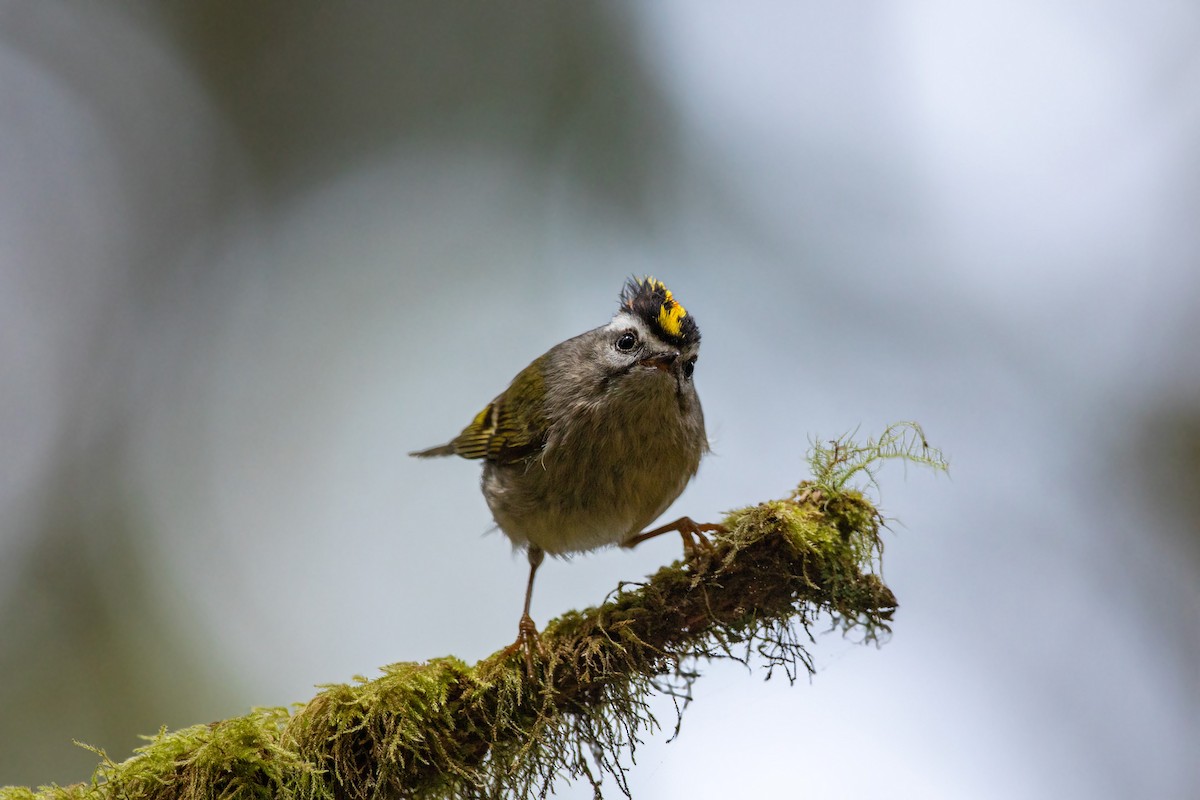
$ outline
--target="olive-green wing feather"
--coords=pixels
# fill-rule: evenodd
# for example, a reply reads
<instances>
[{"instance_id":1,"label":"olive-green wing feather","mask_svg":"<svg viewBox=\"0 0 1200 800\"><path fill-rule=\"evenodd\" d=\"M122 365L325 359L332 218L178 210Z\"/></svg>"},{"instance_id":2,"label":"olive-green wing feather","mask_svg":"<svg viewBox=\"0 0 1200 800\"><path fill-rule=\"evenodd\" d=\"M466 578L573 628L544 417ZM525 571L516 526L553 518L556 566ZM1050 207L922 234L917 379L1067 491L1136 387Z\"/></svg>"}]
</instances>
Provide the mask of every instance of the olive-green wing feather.
<instances>
[{"instance_id":1,"label":"olive-green wing feather","mask_svg":"<svg viewBox=\"0 0 1200 800\"><path fill-rule=\"evenodd\" d=\"M447 444L410 454L419 457L455 455L471 459L483 458L499 464L513 463L528 458L541 450L546 440L547 420L544 411L545 390L540 358L516 376L507 390L485 407L457 437Z\"/></svg>"}]
</instances>

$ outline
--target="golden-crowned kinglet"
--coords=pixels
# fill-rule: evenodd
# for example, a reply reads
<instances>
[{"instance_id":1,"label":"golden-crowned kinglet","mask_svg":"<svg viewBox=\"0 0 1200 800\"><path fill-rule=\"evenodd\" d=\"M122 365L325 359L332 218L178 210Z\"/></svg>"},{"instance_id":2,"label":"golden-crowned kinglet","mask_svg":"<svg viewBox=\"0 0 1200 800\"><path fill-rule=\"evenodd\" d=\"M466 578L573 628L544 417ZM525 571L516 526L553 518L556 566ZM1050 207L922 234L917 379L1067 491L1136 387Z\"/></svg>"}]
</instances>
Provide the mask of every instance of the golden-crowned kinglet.
<instances>
[{"instance_id":1,"label":"golden-crowned kinglet","mask_svg":"<svg viewBox=\"0 0 1200 800\"><path fill-rule=\"evenodd\" d=\"M621 292L619 310L609 323L558 344L530 364L450 443L410 454L419 457L451 455L483 460L482 491L498 526L517 547L527 547L530 569L517 645L525 644L527 661L537 633L529 611L535 573L545 553L566 554L618 544L629 548L650 537L671 530L681 533L690 552L699 531L719 529L716 525L698 525L686 517L656 530L640 533L681 494L708 448L701 405L692 379L701 339L697 324L660 281L630 279Z\"/></svg>"}]
</instances>

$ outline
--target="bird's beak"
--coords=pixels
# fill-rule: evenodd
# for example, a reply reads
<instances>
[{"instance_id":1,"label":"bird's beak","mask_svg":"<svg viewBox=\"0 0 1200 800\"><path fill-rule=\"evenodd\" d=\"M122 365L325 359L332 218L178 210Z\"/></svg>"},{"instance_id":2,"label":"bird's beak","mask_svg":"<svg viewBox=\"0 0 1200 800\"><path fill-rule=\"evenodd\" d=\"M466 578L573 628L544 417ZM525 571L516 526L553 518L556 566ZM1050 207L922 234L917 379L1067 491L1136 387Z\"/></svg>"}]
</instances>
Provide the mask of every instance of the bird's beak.
<instances>
[{"instance_id":1,"label":"bird's beak","mask_svg":"<svg viewBox=\"0 0 1200 800\"><path fill-rule=\"evenodd\" d=\"M664 372L669 372L672 366L679 356L678 351L671 351L663 353L658 353L648 357L641 359L638 363L643 366L656 368Z\"/></svg>"}]
</instances>

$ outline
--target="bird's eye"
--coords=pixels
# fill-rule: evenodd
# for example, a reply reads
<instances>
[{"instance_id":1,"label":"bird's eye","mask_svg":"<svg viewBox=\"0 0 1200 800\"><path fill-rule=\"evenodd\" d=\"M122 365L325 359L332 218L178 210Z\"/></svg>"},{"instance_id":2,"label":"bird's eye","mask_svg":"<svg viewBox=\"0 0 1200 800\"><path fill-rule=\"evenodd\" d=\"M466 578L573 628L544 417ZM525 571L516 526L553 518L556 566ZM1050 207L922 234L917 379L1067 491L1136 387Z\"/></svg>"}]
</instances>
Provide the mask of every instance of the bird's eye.
<instances>
[{"instance_id":1,"label":"bird's eye","mask_svg":"<svg viewBox=\"0 0 1200 800\"><path fill-rule=\"evenodd\" d=\"M637 344L637 336L631 331L626 331L620 335L615 344L616 348L623 352L628 352L634 349Z\"/></svg>"},{"instance_id":2,"label":"bird's eye","mask_svg":"<svg viewBox=\"0 0 1200 800\"><path fill-rule=\"evenodd\" d=\"M694 372L696 360L696 357L692 357L685 362L683 366L683 373L686 379L690 379Z\"/></svg>"}]
</instances>

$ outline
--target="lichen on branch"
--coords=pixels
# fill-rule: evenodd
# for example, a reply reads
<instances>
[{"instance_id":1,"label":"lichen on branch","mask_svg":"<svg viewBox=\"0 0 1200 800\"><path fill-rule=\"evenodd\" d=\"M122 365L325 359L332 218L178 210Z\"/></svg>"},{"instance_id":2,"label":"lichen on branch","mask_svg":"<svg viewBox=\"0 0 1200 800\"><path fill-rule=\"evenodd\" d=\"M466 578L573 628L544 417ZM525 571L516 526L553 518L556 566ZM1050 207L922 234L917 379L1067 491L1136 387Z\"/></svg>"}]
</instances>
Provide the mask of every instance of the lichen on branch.
<instances>
[{"instance_id":1,"label":"lichen on branch","mask_svg":"<svg viewBox=\"0 0 1200 800\"><path fill-rule=\"evenodd\" d=\"M811 671L811 627L824 617L870 641L886 635L897 601L878 576L881 516L865 496L828 470L839 468L861 472L865 450L851 450L844 437L810 457L818 480L805 482L789 497L730 512L711 549L667 566L637 584L623 583L598 607L569 612L545 625L530 675L522 655L503 650L471 667L452 657L386 666L379 677L325 687L312 700L289 709L258 709L242 717L160 734L122 763L103 758L91 783L60 787L0 789L0 800L39 798L187 798L244 797L281 798L431 798L544 796L561 780L589 780L598 794L605 778L627 795L629 769L640 738L659 726L647 703L656 692L675 696L679 711L690 699L700 661L730 657L796 678ZM898 445L884 437L875 444L875 459L891 457ZM917 462L945 465L940 454L924 445Z\"/></svg>"}]
</instances>

